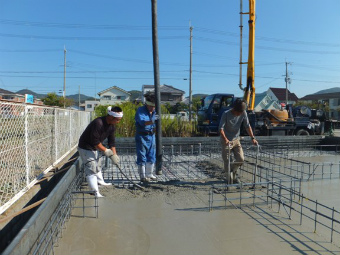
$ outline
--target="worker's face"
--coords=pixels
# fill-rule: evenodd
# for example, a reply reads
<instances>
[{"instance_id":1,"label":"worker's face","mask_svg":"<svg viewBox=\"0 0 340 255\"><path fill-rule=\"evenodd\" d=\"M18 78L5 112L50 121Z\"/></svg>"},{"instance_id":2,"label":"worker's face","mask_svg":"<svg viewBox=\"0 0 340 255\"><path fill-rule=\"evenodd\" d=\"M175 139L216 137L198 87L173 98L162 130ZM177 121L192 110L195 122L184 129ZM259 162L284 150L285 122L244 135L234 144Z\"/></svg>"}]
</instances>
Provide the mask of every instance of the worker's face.
<instances>
[{"instance_id":1,"label":"worker's face","mask_svg":"<svg viewBox=\"0 0 340 255\"><path fill-rule=\"evenodd\" d=\"M241 112L234 110L233 109L233 113L235 116L239 116L242 115L243 111Z\"/></svg>"},{"instance_id":2,"label":"worker's face","mask_svg":"<svg viewBox=\"0 0 340 255\"><path fill-rule=\"evenodd\" d=\"M146 105L149 112L152 113L154 110L155 112L155 106Z\"/></svg>"},{"instance_id":3,"label":"worker's face","mask_svg":"<svg viewBox=\"0 0 340 255\"><path fill-rule=\"evenodd\" d=\"M108 124L113 125L114 125L118 124L121 120L122 118L110 116L109 115Z\"/></svg>"}]
</instances>

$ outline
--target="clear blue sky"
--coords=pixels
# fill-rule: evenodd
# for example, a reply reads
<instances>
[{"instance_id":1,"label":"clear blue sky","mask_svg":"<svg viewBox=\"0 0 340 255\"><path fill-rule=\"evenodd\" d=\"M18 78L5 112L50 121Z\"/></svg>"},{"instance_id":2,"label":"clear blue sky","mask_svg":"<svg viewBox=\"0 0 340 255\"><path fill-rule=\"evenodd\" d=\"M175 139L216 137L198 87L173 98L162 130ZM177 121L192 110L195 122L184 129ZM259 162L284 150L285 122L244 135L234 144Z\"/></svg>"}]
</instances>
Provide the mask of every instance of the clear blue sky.
<instances>
[{"instance_id":1,"label":"clear blue sky","mask_svg":"<svg viewBox=\"0 0 340 255\"><path fill-rule=\"evenodd\" d=\"M77 94L79 86L82 94L93 96L97 93L112 86L117 86L126 90L141 90L142 84L153 84L152 46L151 35L151 1L137 0L83 1L67 0L50 1L42 0L22 0L18 1L0 0L0 87L14 92L27 88L39 93L57 92L63 88L64 45L67 51L66 95ZM256 4L255 79L256 93L263 92L270 87L284 87L285 61L292 63L288 67L292 81L288 88L299 97L327 88L340 87L340 0L258 0ZM160 82L184 90L188 97L189 83L189 20L193 28L193 94L202 93L208 94L222 92L233 93L240 97L242 93L238 86L239 78L239 16L240 0L158 0L158 30L159 36ZM244 47L243 61L247 59L248 16L243 18L244 26ZM244 11L248 11L248 0L243 0ZM246 66L244 66L243 81L245 81Z\"/></svg>"}]
</instances>

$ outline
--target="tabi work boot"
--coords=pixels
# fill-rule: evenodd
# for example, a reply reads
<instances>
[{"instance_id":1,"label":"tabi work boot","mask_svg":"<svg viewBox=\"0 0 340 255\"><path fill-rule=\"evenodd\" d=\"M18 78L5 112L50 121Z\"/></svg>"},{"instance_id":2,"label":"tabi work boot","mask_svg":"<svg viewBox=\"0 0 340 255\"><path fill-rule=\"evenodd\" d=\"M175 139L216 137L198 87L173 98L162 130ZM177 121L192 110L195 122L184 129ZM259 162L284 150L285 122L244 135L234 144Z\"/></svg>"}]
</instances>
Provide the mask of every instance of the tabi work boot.
<instances>
[{"instance_id":1,"label":"tabi work boot","mask_svg":"<svg viewBox=\"0 0 340 255\"><path fill-rule=\"evenodd\" d=\"M106 183L103 178L102 172L101 171L96 174L97 177L97 181L99 185L108 186L112 185L112 183Z\"/></svg>"},{"instance_id":2,"label":"tabi work boot","mask_svg":"<svg viewBox=\"0 0 340 255\"><path fill-rule=\"evenodd\" d=\"M148 182L151 180L148 178L146 178L146 169L145 165L138 165L138 169L140 177L140 181L143 182Z\"/></svg>"},{"instance_id":3,"label":"tabi work boot","mask_svg":"<svg viewBox=\"0 0 340 255\"><path fill-rule=\"evenodd\" d=\"M87 181L89 186L92 191L94 191L94 195L99 198L99 197L103 197L99 192L97 180L97 176L94 174L92 175L86 176Z\"/></svg>"},{"instance_id":4,"label":"tabi work boot","mask_svg":"<svg viewBox=\"0 0 340 255\"><path fill-rule=\"evenodd\" d=\"M235 171L233 174L234 179L233 177L233 184L240 184L241 182L241 181L237 173Z\"/></svg>"},{"instance_id":5,"label":"tabi work boot","mask_svg":"<svg viewBox=\"0 0 340 255\"><path fill-rule=\"evenodd\" d=\"M146 177L153 181L156 181L157 179L155 175L153 175L154 169L154 164L152 163L147 162L146 165Z\"/></svg>"}]
</instances>

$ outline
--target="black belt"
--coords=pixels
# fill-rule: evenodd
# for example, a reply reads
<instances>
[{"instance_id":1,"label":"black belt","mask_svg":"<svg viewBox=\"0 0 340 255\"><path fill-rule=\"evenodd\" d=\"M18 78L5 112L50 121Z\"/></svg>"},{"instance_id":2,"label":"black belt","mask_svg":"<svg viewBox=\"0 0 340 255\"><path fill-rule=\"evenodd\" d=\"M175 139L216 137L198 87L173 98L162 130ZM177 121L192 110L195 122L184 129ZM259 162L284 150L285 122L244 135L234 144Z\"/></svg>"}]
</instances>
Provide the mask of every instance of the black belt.
<instances>
[{"instance_id":1,"label":"black belt","mask_svg":"<svg viewBox=\"0 0 340 255\"><path fill-rule=\"evenodd\" d=\"M138 134L143 135L152 135L155 133L151 131L147 131L145 132L138 132Z\"/></svg>"}]
</instances>

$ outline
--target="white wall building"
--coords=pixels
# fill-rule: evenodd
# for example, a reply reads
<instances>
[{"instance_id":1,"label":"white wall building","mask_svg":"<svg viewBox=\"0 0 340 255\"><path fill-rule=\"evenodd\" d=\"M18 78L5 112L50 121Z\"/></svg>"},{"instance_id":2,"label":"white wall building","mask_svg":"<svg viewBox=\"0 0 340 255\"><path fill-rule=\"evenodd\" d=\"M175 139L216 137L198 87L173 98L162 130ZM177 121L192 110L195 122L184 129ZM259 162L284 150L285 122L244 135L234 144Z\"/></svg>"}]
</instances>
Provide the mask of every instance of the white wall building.
<instances>
[{"instance_id":1,"label":"white wall building","mask_svg":"<svg viewBox=\"0 0 340 255\"><path fill-rule=\"evenodd\" d=\"M119 104L123 102L129 101L130 99L131 94L128 92L116 86L112 86L114 87L111 87L98 93L98 94L100 98L99 100L101 105L112 105Z\"/></svg>"},{"instance_id":2,"label":"white wall building","mask_svg":"<svg viewBox=\"0 0 340 255\"><path fill-rule=\"evenodd\" d=\"M98 105L115 105L120 104L120 103L129 101L130 99L131 94L128 92L116 86L113 86L109 88L102 91L98 93L99 97L99 101L90 100L86 100L85 103L85 111L89 111L90 112L94 111L95 107Z\"/></svg>"}]
</instances>

